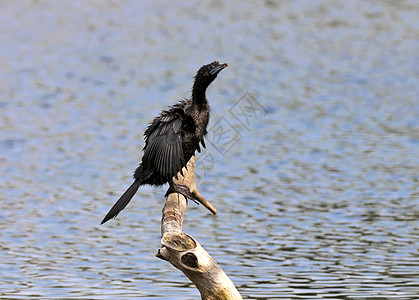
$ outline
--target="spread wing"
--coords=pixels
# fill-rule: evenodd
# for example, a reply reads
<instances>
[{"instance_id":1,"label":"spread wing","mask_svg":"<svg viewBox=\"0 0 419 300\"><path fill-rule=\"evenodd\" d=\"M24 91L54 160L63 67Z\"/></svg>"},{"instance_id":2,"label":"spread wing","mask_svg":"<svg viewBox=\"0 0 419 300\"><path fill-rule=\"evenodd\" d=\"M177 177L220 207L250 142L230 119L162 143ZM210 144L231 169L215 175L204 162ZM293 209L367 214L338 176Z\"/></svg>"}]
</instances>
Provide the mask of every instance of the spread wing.
<instances>
[{"instance_id":1,"label":"spread wing","mask_svg":"<svg viewBox=\"0 0 419 300\"><path fill-rule=\"evenodd\" d=\"M180 171L185 164L185 161L182 146L182 138L181 134L182 118L176 114L171 114L169 115L165 115L155 119L145 132L146 142L144 149L144 154L142 161L146 168L151 168L157 170L160 175L170 179Z\"/></svg>"}]
</instances>

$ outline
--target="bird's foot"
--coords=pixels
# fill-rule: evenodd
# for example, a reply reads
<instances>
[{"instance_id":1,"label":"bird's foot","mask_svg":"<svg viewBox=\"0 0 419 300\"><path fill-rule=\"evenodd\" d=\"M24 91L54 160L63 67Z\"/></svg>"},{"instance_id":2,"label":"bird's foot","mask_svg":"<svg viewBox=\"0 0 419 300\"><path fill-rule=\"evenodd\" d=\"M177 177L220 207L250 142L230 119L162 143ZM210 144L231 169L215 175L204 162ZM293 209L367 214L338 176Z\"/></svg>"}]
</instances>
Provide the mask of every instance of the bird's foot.
<instances>
[{"instance_id":1,"label":"bird's foot","mask_svg":"<svg viewBox=\"0 0 419 300\"><path fill-rule=\"evenodd\" d=\"M170 187L166 193L165 196L166 197L171 193L176 192L181 194L187 198L192 200L193 201L198 205L199 205L199 203L197 199L197 196L193 193L190 190L186 185L182 185L174 184L170 186Z\"/></svg>"}]
</instances>

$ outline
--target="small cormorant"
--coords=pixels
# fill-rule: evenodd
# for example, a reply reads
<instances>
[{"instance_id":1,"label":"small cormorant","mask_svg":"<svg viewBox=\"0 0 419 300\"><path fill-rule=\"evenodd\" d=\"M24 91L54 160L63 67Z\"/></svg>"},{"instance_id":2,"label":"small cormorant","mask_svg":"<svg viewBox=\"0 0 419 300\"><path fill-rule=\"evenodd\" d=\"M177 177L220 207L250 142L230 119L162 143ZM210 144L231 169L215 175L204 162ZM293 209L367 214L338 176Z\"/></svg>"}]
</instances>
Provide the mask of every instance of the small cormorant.
<instances>
[{"instance_id":1,"label":"small cormorant","mask_svg":"<svg viewBox=\"0 0 419 300\"><path fill-rule=\"evenodd\" d=\"M133 176L135 180L109 211L100 224L102 224L115 217L126 207L141 185L147 184L156 186L160 186L168 182L172 190L180 193L189 198L194 198L187 186L177 185L173 184L173 178L186 164L194 154L197 149L200 153L200 142L205 149L204 137L207 133L207 127L210 113L210 109L206 95L206 90L221 70L227 67L227 63L221 64L216 61L201 67L196 74L192 90L192 98L183 100L164 111L150 123L144 134L145 139L144 154L141 162L135 171Z\"/></svg>"}]
</instances>

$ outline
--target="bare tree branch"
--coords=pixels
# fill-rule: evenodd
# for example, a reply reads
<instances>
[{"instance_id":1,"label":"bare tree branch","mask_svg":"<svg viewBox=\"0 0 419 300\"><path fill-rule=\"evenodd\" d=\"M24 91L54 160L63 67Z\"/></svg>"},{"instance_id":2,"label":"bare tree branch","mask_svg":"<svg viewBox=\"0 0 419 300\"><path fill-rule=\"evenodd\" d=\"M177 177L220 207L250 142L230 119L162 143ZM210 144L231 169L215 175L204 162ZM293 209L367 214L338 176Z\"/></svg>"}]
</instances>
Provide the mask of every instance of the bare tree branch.
<instances>
[{"instance_id":1,"label":"bare tree branch","mask_svg":"<svg viewBox=\"0 0 419 300\"><path fill-rule=\"evenodd\" d=\"M171 193L167 197L162 213L161 229L162 237L161 242L162 246L158 251L156 256L169 262L184 273L195 285L201 293L201 298L207 300L224 299L222 300L238 299L242 298L233 283L215 261L202 247L193 237L183 232L183 220L187 204L187 199L182 195L178 193ZM194 181L195 156L194 155L183 170L184 177L178 173L178 178L175 183L187 186L197 197L202 204L215 214L217 210L199 194Z\"/></svg>"}]
</instances>

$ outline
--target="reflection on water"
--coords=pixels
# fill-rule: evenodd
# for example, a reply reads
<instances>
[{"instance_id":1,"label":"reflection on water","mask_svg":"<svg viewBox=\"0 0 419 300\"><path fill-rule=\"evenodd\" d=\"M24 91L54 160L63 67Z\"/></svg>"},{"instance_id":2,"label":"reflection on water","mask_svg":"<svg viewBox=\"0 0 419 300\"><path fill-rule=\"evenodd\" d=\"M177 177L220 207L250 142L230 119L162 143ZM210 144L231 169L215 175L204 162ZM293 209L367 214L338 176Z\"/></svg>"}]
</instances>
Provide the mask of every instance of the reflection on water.
<instances>
[{"instance_id":1,"label":"reflection on water","mask_svg":"<svg viewBox=\"0 0 419 300\"><path fill-rule=\"evenodd\" d=\"M266 2L262 4L224 3L213 1L169 7L166 3L141 4L136 2L74 2L64 4L52 1L21 5L17 2L1 3L0 68L0 159L1 177L0 250L1 298L131 299L135 297L170 299L197 299L199 294L180 272L154 257L160 241L160 224L163 189L142 188L130 206L115 220L104 226L97 226L104 214L130 183L143 142L140 138L147 122L163 108L189 93L193 74L199 66L216 58L231 65L207 92L212 105L212 125L225 121L235 133L231 147L220 148L215 139L196 161L201 164L198 183L201 192L211 200L220 213L215 217L191 203L185 221L185 231L196 237L226 271L246 299L414 299L419 293L418 199L419 195L419 111L417 18L419 11L415 1L326 1ZM233 117L235 102L248 91L267 113L249 119L249 124Z\"/></svg>"}]
</instances>

